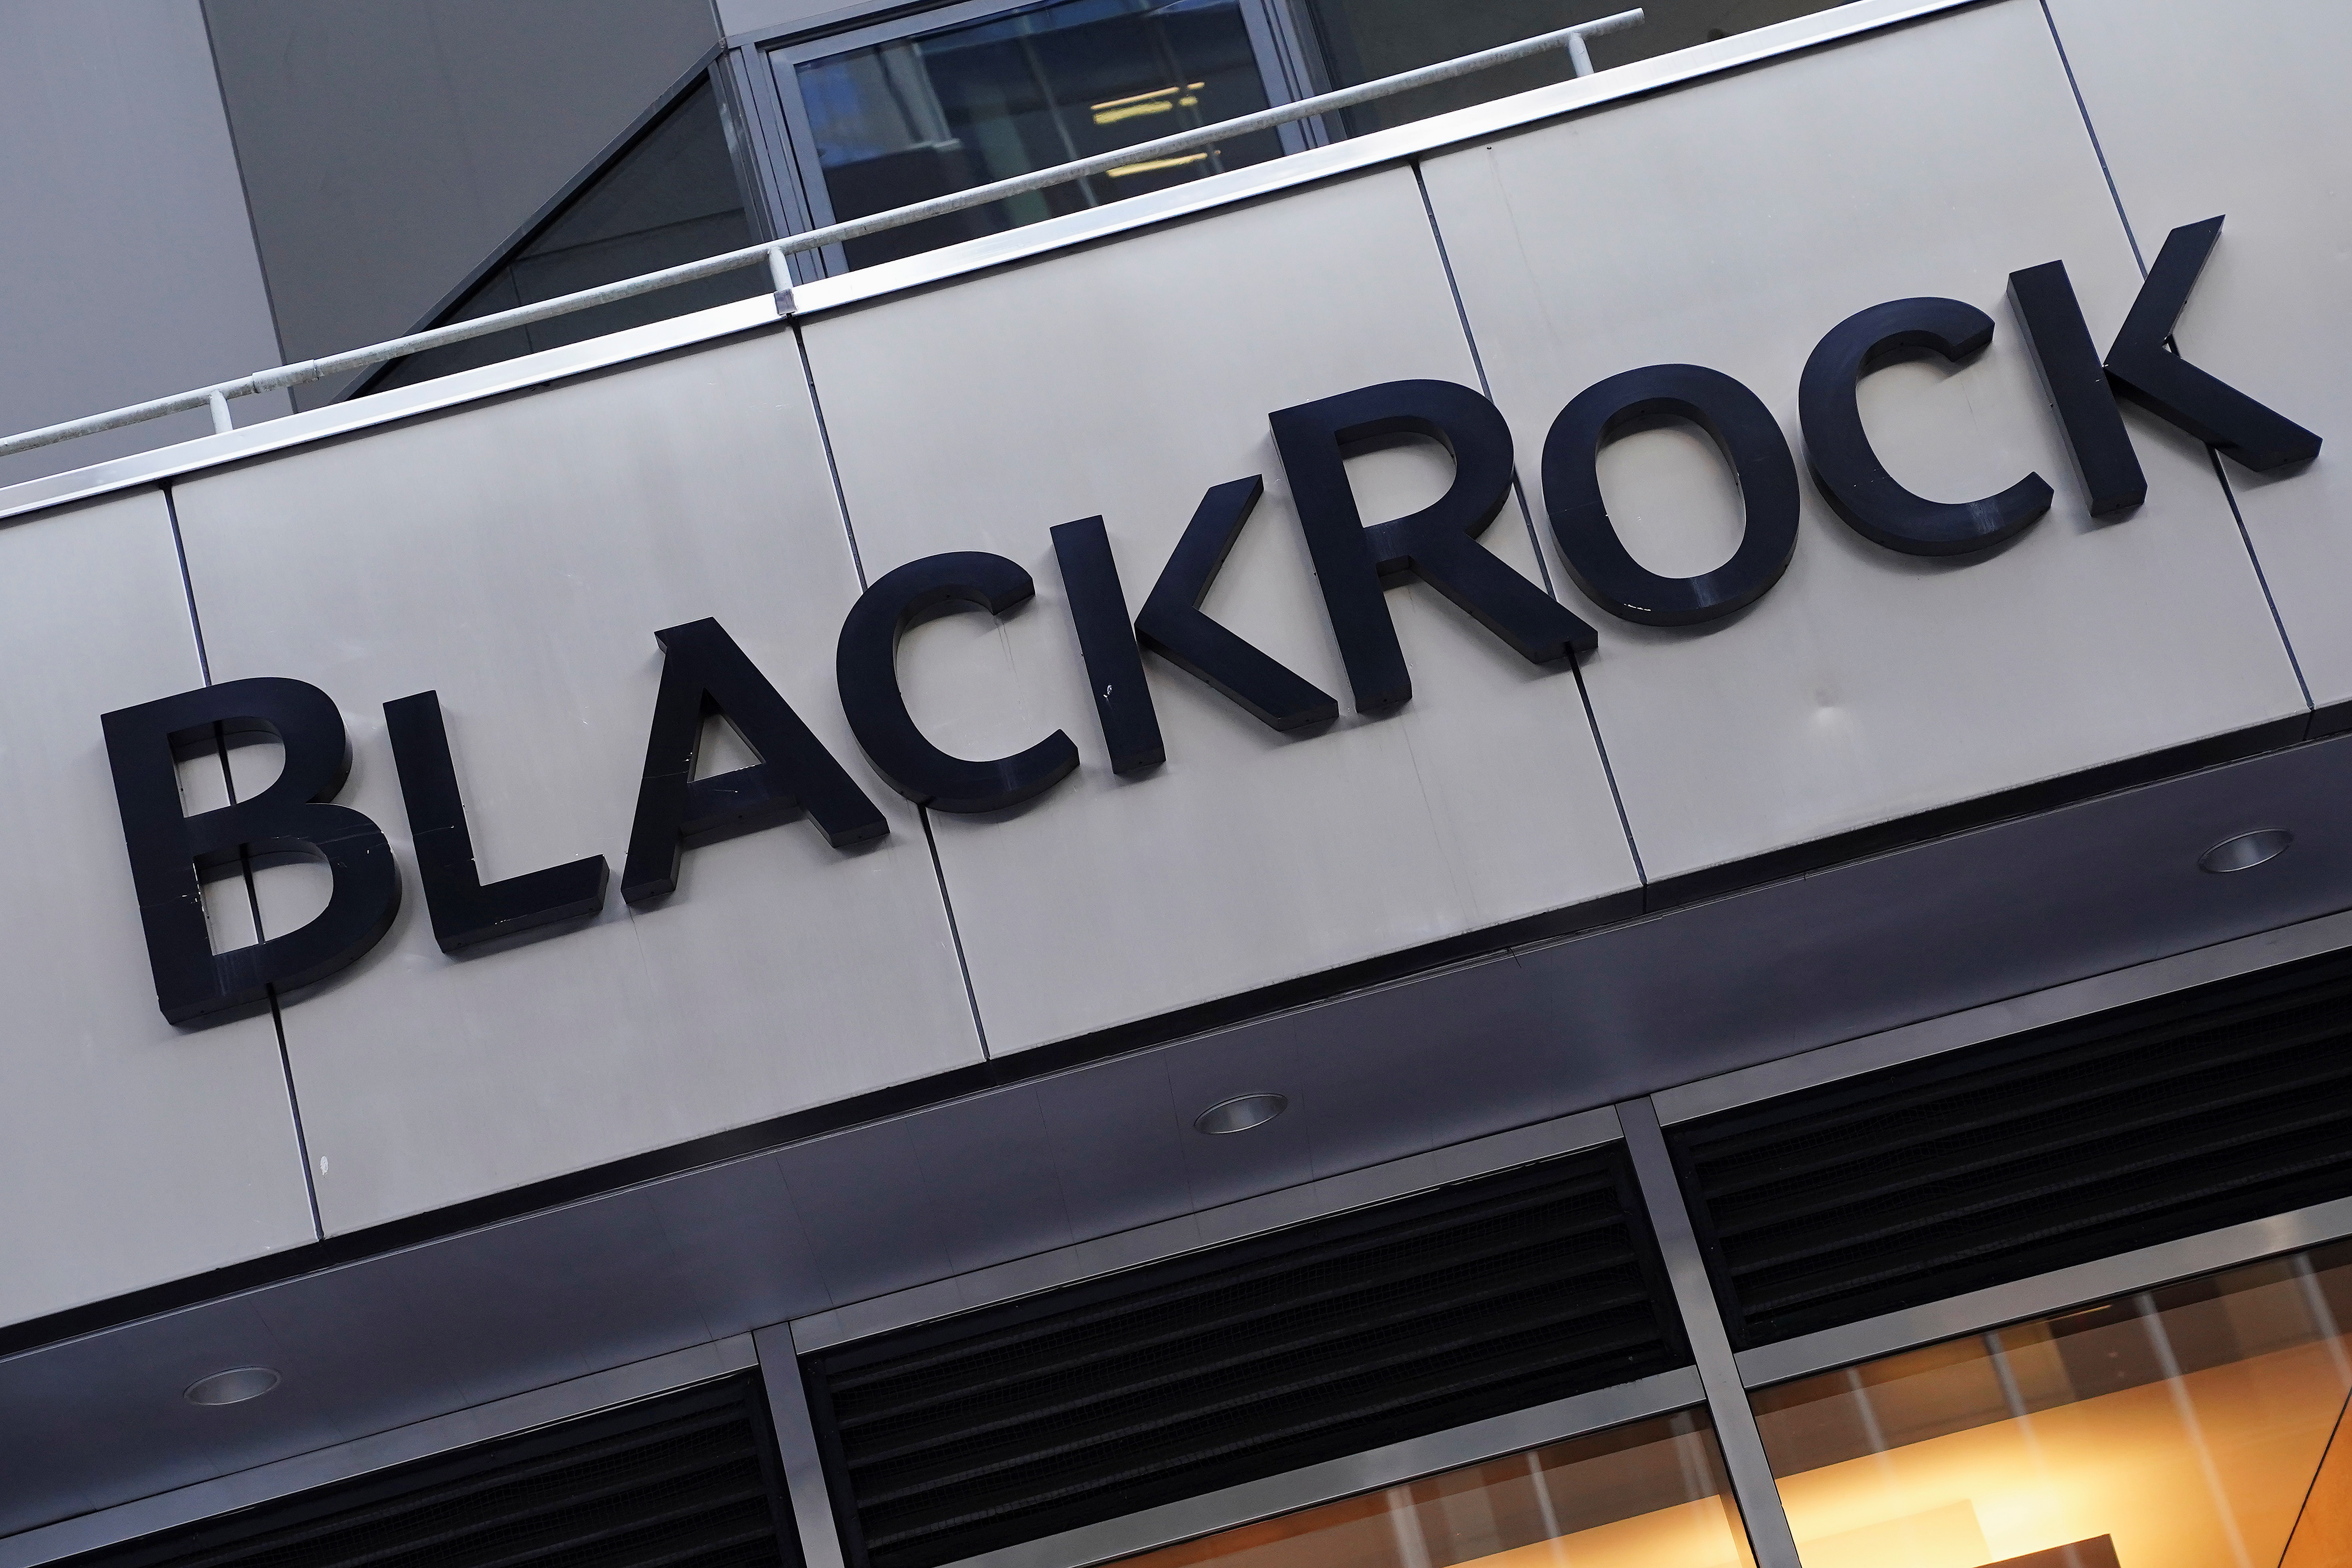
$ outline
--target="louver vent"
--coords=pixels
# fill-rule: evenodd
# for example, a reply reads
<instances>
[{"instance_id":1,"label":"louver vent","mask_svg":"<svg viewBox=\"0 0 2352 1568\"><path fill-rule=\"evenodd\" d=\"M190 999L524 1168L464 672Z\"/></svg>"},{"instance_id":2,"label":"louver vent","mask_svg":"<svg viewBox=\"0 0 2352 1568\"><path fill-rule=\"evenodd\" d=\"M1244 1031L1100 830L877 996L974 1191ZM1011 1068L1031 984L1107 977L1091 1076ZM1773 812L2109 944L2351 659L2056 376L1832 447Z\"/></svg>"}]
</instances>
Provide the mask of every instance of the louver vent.
<instances>
[{"instance_id":1,"label":"louver vent","mask_svg":"<svg viewBox=\"0 0 2352 1568\"><path fill-rule=\"evenodd\" d=\"M738 1378L615 1409L308 1492L71 1560L75 1568L796 1568L801 1560L776 1473L761 1393L755 1381Z\"/></svg>"},{"instance_id":2,"label":"louver vent","mask_svg":"<svg viewBox=\"0 0 2352 1568\"><path fill-rule=\"evenodd\" d=\"M1614 1147L1459 1186L809 1356L803 1361L845 1538L860 1568L925 1568L1253 1479L1685 1364L1679 1332L1655 1303L1665 1300L1620 1150Z\"/></svg>"},{"instance_id":3,"label":"louver vent","mask_svg":"<svg viewBox=\"0 0 2352 1568\"><path fill-rule=\"evenodd\" d=\"M2058 1025L1668 1129L1727 1316L1748 1344L1764 1343L2352 1194L2352 962L2333 956Z\"/></svg>"}]
</instances>

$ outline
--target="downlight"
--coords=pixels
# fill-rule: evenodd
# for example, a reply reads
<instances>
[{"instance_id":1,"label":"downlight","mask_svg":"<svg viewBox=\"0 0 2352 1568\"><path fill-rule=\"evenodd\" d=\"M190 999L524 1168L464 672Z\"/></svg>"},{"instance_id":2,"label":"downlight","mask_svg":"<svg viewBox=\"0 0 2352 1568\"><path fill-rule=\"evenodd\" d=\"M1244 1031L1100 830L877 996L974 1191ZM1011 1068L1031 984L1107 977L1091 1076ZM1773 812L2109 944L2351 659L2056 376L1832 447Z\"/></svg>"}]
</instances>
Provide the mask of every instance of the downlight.
<instances>
[{"instance_id":1,"label":"downlight","mask_svg":"<svg viewBox=\"0 0 2352 1568\"><path fill-rule=\"evenodd\" d=\"M1200 1113L1193 1121L1194 1130L1207 1135L1223 1135L1248 1131L1274 1120L1287 1109L1288 1099L1279 1092L1260 1092L1243 1095L1219 1103Z\"/></svg>"},{"instance_id":2,"label":"downlight","mask_svg":"<svg viewBox=\"0 0 2352 1568\"><path fill-rule=\"evenodd\" d=\"M225 1370L196 1380L184 1391L185 1399L198 1406L221 1406L240 1404L264 1396L278 1386L281 1380L278 1372L268 1367L247 1366Z\"/></svg>"},{"instance_id":3,"label":"downlight","mask_svg":"<svg viewBox=\"0 0 2352 1568\"><path fill-rule=\"evenodd\" d=\"M2292 832L2280 828L2248 831L2210 847L2197 862L2202 871L2220 875L2254 868L2273 860L2284 852L2294 841Z\"/></svg>"}]
</instances>

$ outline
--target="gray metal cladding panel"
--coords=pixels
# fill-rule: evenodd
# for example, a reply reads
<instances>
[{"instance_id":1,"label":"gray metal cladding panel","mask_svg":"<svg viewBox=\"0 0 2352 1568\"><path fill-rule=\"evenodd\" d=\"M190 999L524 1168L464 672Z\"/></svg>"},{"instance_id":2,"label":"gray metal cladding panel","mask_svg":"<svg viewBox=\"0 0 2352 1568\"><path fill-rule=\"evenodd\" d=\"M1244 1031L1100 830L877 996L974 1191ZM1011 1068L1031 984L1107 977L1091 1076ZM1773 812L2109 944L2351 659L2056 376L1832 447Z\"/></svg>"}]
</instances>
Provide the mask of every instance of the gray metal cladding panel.
<instances>
[{"instance_id":1,"label":"gray metal cladding panel","mask_svg":"<svg viewBox=\"0 0 2352 1568\"><path fill-rule=\"evenodd\" d=\"M2203 449L2154 421L2133 421L2149 499L2117 521L2095 520L2005 296L2009 272L2063 257L2096 336L2113 332L2140 280L2056 50L2036 4L2012 0L1931 20L1435 158L1423 171L1467 312L1532 490L1547 424L1568 399L1601 378L1649 363L1696 362L1738 377L1773 410L1801 460L1797 381L1818 338L1850 315L1887 299L1942 295L1977 305L1996 322L1990 348L1965 366L1901 361L1864 378L1861 413L1881 455L1901 483L1941 501L1988 496L2036 471L2058 492L2050 514L2004 549L1930 560L1883 549L1833 516L1808 478L1795 555L1785 577L1749 610L1697 629L1636 626L1569 599L1601 626L1584 674L1637 847L1655 879L2290 715L2305 706L2254 570ZM1690 426L1633 434L1603 451L1601 474L1615 521L1637 559L1662 573L1704 572L1729 555L1742 515L1727 470Z\"/></svg>"},{"instance_id":2,"label":"gray metal cladding panel","mask_svg":"<svg viewBox=\"0 0 2352 1568\"><path fill-rule=\"evenodd\" d=\"M203 683L163 497L152 490L0 529L0 660L12 674L0 686L0 821L5 821L10 877L0 964L9 1008L0 1047L0 1322L19 1321L312 1240L296 1135L272 1028L267 1016L191 1034L167 1025L157 1010L99 716ZM192 790L218 779L203 779L193 763L184 773Z\"/></svg>"},{"instance_id":3,"label":"gray metal cladding panel","mask_svg":"<svg viewBox=\"0 0 2352 1568\"><path fill-rule=\"evenodd\" d=\"M915 715L941 747L965 757L1002 756L1063 728L1078 745L1080 772L1027 808L987 817L936 817L933 826L992 1050L1003 1053L1628 889L1635 876L1573 672L1532 666L1424 586L1387 594L1416 689L1402 712L1372 720L1356 715L1267 425L1270 411L1395 379L1478 382L1412 172L1392 170L812 321L805 337L850 514L869 576L940 550L990 549L1031 571L1036 600L1000 623L965 613L921 626L903 642L898 670ZM1256 474L1267 486L1203 608L1342 703L1335 727L1281 736L1155 654L1147 666L1170 760L1152 772L1114 778L1096 724L1048 530L1061 521L1102 515L1131 609L1139 608L1204 490ZM1433 442L1353 460L1350 476L1368 521L1417 510L1444 490L1451 465ZM1484 540L1530 580L1541 580L1521 517L1508 506Z\"/></svg>"},{"instance_id":4,"label":"gray metal cladding panel","mask_svg":"<svg viewBox=\"0 0 2352 1568\"><path fill-rule=\"evenodd\" d=\"M353 739L357 763L343 799L384 828L411 882L394 932L362 962L286 1009L287 1037L327 1228L339 1232L976 1061L979 1048L920 821L866 768L834 697L833 634L858 587L793 340L779 333L387 430L184 484L178 508L215 679L268 674L313 681L336 697ZM614 894L588 928L456 961L436 947L419 891L380 705L437 688L485 882L601 852L619 878L662 660L656 631L706 616L716 616L889 818L887 838L845 853L803 818L687 853L679 892L658 907L633 912ZM258 877L268 928L289 929L318 907L320 889L293 870Z\"/></svg>"},{"instance_id":5,"label":"gray metal cladding panel","mask_svg":"<svg viewBox=\"0 0 2352 1568\"><path fill-rule=\"evenodd\" d=\"M280 359L202 11L194 0L17 0L0 12L0 211L8 214L0 250L0 320L6 321L5 374L0 374L0 426L10 434L247 373ZM0 458L0 486L197 438L210 429L206 413L198 410ZM239 400L237 413L247 422L287 413L286 393Z\"/></svg>"},{"instance_id":6,"label":"gray metal cladding panel","mask_svg":"<svg viewBox=\"0 0 2352 1568\"><path fill-rule=\"evenodd\" d=\"M2172 227L2225 214L2228 221L2175 334L2184 355L2330 442L2352 440L2352 385L2344 359L2352 342L2352 116L2336 62L2352 47L2352 9L2330 0L2170 0L2160 7L2122 0L2052 0L2051 10L2131 226L2149 262ZM2343 528L2352 502L2342 447L2331 444L2309 469L2259 476L2231 464L2225 470L2315 699L2323 704L2352 698L2352 621L2343 614L2340 584L2352 567L2352 538ZM2094 317L2095 332L2117 324Z\"/></svg>"}]
</instances>

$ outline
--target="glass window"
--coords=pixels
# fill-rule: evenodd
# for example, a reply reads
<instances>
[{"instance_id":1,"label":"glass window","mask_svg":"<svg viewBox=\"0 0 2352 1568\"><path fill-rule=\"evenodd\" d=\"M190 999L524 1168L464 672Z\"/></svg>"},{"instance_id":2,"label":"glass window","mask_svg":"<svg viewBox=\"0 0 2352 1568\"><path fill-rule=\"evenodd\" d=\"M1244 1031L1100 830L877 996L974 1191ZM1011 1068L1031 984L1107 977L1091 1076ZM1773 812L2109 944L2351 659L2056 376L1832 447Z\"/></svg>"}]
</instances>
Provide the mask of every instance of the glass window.
<instances>
[{"instance_id":1,"label":"glass window","mask_svg":"<svg viewBox=\"0 0 2352 1568\"><path fill-rule=\"evenodd\" d=\"M2256 1265L1779 1386L1755 1396L1760 1427L1807 1568L1969 1568L2011 1563L2042 1568L2316 1568L2352 1562L2352 1437L2339 1436L2352 1381L2352 1349L2339 1325L2352 1319L2352 1247Z\"/></svg>"},{"instance_id":2,"label":"glass window","mask_svg":"<svg viewBox=\"0 0 2352 1568\"><path fill-rule=\"evenodd\" d=\"M436 326L469 319L754 244L714 89L705 76L460 298L428 323ZM772 287L765 267L753 267L396 361L355 391L397 387L763 293Z\"/></svg>"},{"instance_id":3,"label":"glass window","mask_svg":"<svg viewBox=\"0 0 2352 1568\"><path fill-rule=\"evenodd\" d=\"M1268 106L1239 0L1058 0L801 64L793 68L834 221L847 220L1239 116ZM853 267L894 258L1276 157L1279 135L1267 131L1198 152L1114 168L1108 173L851 242L844 250Z\"/></svg>"},{"instance_id":4,"label":"glass window","mask_svg":"<svg viewBox=\"0 0 2352 1568\"><path fill-rule=\"evenodd\" d=\"M1324 66L1333 89L1350 86L1641 6L1647 17L1638 27L1591 38L1588 46L1596 69L1604 69L1830 8L1847 0L1305 0L1322 47ZM1537 57L1349 110L1343 115L1348 134L1360 134L1567 79L1574 74L1564 51Z\"/></svg>"},{"instance_id":5,"label":"glass window","mask_svg":"<svg viewBox=\"0 0 2352 1568\"><path fill-rule=\"evenodd\" d=\"M1127 1560L1119 1568L1449 1568L1474 1563L1485 1568L1729 1568L1752 1563L1706 1416L1696 1410L1671 1415L1276 1518Z\"/></svg>"}]
</instances>

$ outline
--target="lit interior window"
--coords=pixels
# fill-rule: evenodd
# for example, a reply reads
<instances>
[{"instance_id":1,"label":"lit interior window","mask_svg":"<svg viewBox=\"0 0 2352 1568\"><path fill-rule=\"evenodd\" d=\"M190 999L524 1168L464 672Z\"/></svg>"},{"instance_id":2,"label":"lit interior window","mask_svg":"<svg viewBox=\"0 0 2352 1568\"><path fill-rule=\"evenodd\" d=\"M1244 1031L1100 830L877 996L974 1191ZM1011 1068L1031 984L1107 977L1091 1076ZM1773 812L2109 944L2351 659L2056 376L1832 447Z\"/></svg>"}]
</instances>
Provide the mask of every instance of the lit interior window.
<instances>
[{"instance_id":1,"label":"lit interior window","mask_svg":"<svg viewBox=\"0 0 2352 1568\"><path fill-rule=\"evenodd\" d=\"M1743 1568L1752 1563L1705 1415L1684 1412L1473 1466L1226 1531L1129 1560L1120 1568Z\"/></svg>"},{"instance_id":2,"label":"lit interior window","mask_svg":"<svg viewBox=\"0 0 2352 1568\"><path fill-rule=\"evenodd\" d=\"M2275 1260L1781 1385L1757 1396L1758 1417L1807 1568L1972 1568L2025 1559L2038 1568L2318 1568L2352 1563L2352 1440L2338 1440L2352 1379L2352 1350L2338 1324L2352 1321L2352 1249Z\"/></svg>"}]
</instances>

